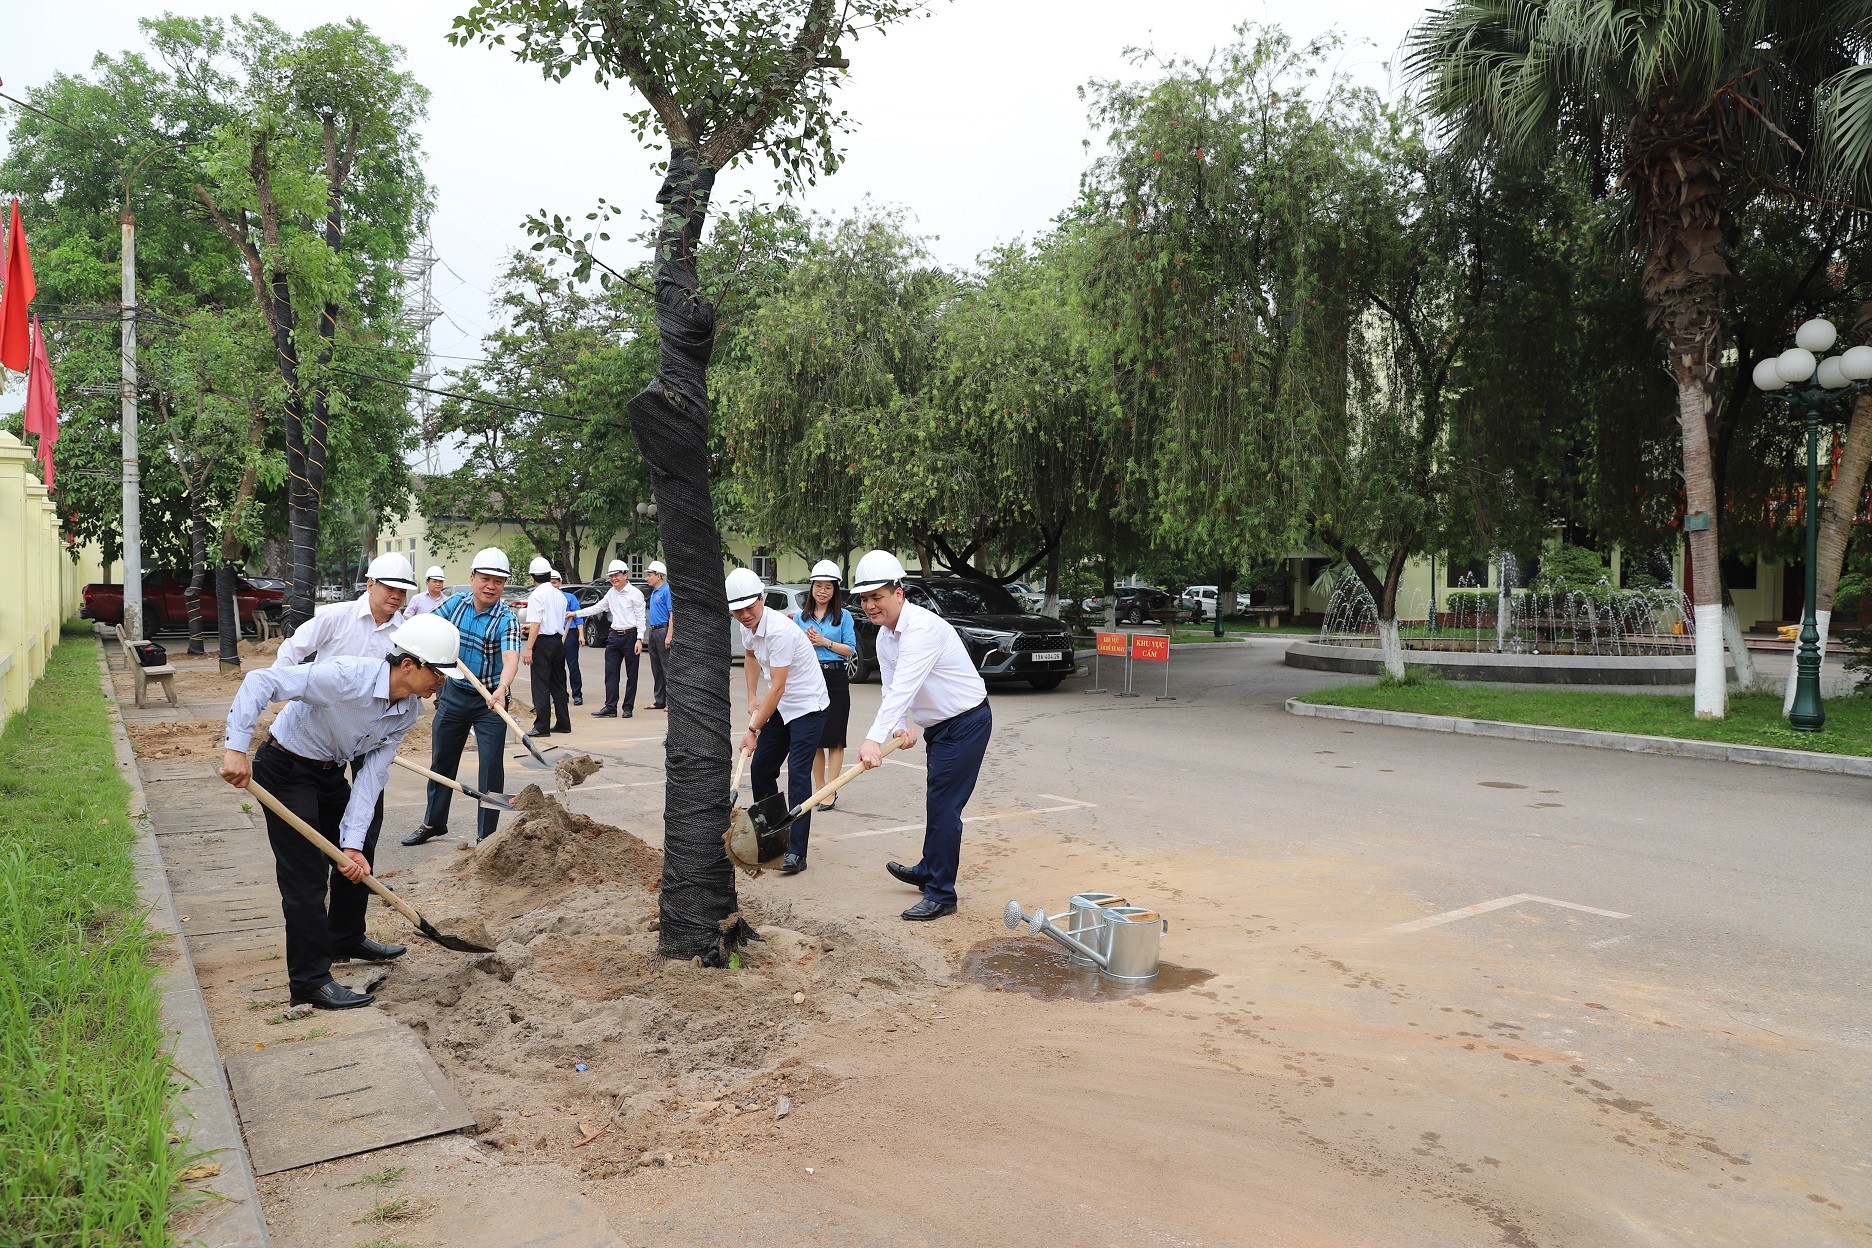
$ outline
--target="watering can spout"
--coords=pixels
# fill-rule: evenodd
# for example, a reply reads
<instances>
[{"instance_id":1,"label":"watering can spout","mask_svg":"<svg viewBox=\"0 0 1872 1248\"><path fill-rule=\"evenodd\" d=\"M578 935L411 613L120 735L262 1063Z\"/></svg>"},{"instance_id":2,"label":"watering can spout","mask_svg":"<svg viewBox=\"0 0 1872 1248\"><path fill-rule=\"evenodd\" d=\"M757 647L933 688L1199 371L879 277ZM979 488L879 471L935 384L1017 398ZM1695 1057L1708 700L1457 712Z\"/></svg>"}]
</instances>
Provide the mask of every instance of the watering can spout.
<instances>
[{"instance_id":1,"label":"watering can spout","mask_svg":"<svg viewBox=\"0 0 1872 1248\"><path fill-rule=\"evenodd\" d=\"M1031 933L1048 936L1071 953L1091 961L1103 969L1109 964L1106 955L1052 924L1043 909L1036 907L1030 915L1024 913L1018 901L1010 900L1004 910L1004 923L1009 930L1017 930L1023 921L1029 925Z\"/></svg>"}]
</instances>

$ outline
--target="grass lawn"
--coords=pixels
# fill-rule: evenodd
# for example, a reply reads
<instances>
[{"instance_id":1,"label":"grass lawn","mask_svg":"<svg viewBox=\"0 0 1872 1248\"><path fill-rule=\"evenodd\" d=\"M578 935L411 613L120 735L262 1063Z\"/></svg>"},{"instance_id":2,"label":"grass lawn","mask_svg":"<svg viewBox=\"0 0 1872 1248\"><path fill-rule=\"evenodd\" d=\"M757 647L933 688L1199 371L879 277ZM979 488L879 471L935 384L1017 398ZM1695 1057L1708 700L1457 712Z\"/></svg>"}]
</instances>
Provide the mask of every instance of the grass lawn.
<instances>
[{"instance_id":1,"label":"grass lawn","mask_svg":"<svg viewBox=\"0 0 1872 1248\"><path fill-rule=\"evenodd\" d=\"M1303 702L1639 734L1864 756L1872 755L1872 698L1844 698L1826 702L1826 731L1816 734L1798 733L1789 728L1781 712L1780 694L1732 695L1727 716L1717 720L1699 720L1694 716L1692 696L1611 693L1572 689L1556 690L1505 689L1475 682L1433 680L1415 684L1357 685L1315 691L1299 697Z\"/></svg>"},{"instance_id":2,"label":"grass lawn","mask_svg":"<svg viewBox=\"0 0 1872 1248\"><path fill-rule=\"evenodd\" d=\"M156 939L144 931L130 857L135 835L125 811L130 790L117 770L91 630L87 625L57 645L24 713L15 716L0 737L0 986L0 1243L58 1245L162 1245L181 1156L169 1140L170 1069L163 1044L153 966Z\"/></svg>"}]
</instances>

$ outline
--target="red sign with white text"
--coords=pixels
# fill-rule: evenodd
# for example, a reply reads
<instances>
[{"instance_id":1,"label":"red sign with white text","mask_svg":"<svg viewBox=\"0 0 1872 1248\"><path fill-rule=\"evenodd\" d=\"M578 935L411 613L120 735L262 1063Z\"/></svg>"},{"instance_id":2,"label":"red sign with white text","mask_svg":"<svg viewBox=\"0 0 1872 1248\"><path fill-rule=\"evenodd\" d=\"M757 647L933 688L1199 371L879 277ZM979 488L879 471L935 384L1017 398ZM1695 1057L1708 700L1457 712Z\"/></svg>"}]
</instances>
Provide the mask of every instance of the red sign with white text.
<instances>
[{"instance_id":1,"label":"red sign with white text","mask_svg":"<svg viewBox=\"0 0 1872 1248\"><path fill-rule=\"evenodd\" d=\"M1103 656L1123 657L1126 653L1127 633L1099 632L1096 635L1096 653Z\"/></svg>"},{"instance_id":2,"label":"red sign with white text","mask_svg":"<svg viewBox=\"0 0 1872 1248\"><path fill-rule=\"evenodd\" d=\"M1169 637L1133 635L1131 642L1131 656L1134 661L1148 661L1169 662Z\"/></svg>"}]
</instances>

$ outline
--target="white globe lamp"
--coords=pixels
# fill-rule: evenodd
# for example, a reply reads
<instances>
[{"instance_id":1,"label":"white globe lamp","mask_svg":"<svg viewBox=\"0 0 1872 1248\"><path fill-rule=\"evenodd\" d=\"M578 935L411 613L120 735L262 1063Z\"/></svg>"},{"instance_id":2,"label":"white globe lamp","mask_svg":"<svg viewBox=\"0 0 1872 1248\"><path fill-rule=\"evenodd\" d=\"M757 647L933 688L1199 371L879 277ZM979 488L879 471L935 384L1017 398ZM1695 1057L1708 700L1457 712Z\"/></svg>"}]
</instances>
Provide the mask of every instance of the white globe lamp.
<instances>
[{"instance_id":1,"label":"white globe lamp","mask_svg":"<svg viewBox=\"0 0 1872 1248\"><path fill-rule=\"evenodd\" d=\"M1772 392L1785 388L1788 383L1782 380L1777 370L1778 356L1760 360L1753 371L1753 382L1758 389L1765 392Z\"/></svg>"},{"instance_id":2,"label":"white globe lamp","mask_svg":"<svg viewBox=\"0 0 1872 1248\"><path fill-rule=\"evenodd\" d=\"M1851 382L1843 374L1840 361L1837 357L1830 357L1820 362L1817 369L1817 381L1822 388L1830 390L1844 389Z\"/></svg>"},{"instance_id":3,"label":"white globe lamp","mask_svg":"<svg viewBox=\"0 0 1872 1248\"><path fill-rule=\"evenodd\" d=\"M1796 343L1798 347L1816 354L1823 353L1831 349L1837 339L1837 330L1831 322L1823 318L1814 318L1803 323L1796 332Z\"/></svg>"},{"instance_id":4,"label":"white globe lamp","mask_svg":"<svg viewBox=\"0 0 1872 1248\"><path fill-rule=\"evenodd\" d=\"M1776 370L1778 375L1785 383L1796 384L1804 382L1811 378L1817 366L1816 358L1812 351L1799 347L1794 347L1784 351L1776 360Z\"/></svg>"},{"instance_id":5,"label":"white globe lamp","mask_svg":"<svg viewBox=\"0 0 1872 1248\"><path fill-rule=\"evenodd\" d=\"M1848 349L1839 358L1843 375L1850 381L1861 381L1872 380L1872 346L1860 345Z\"/></svg>"}]
</instances>

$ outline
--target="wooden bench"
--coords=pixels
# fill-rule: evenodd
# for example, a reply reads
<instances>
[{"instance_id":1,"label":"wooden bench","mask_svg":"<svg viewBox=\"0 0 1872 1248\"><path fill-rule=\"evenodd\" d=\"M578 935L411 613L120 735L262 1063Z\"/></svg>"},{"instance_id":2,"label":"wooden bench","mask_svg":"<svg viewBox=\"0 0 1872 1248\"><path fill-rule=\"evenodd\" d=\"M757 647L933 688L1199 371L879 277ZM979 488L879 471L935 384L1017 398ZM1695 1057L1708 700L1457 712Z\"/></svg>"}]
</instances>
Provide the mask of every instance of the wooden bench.
<instances>
[{"instance_id":1,"label":"wooden bench","mask_svg":"<svg viewBox=\"0 0 1872 1248\"><path fill-rule=\"evenodd\" d=\"M139 662L121 626L113 626L127 667L132 676L135 707L144 708L147 684L153 681L159 683L169 704L173 707L179 706L179 700L173 684L177 669L172 665L145 666Z\"/></svg>"}]
</instances>

